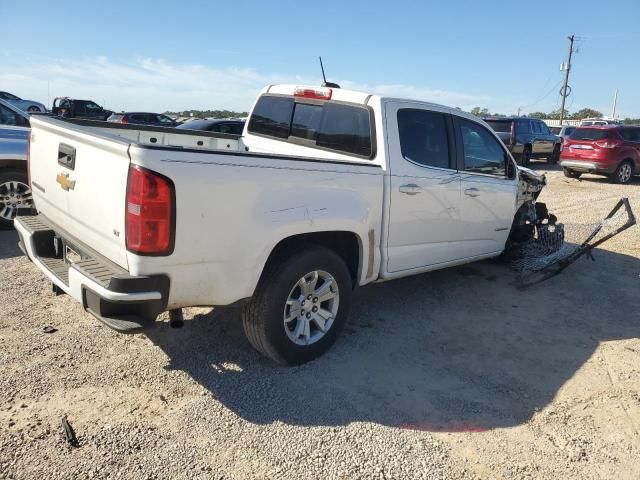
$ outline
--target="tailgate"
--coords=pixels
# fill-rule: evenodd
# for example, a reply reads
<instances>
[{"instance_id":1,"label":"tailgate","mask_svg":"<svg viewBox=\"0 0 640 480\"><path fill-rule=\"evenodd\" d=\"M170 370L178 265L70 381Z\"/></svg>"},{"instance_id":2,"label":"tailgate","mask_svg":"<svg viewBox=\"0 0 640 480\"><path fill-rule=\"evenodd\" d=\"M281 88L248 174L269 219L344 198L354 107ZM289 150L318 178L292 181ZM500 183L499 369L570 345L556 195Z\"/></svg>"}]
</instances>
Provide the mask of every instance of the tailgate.
<instances>
[{"instance_id":1,"label":"tailgate","mask_svg":"<svg viewBox=\"0 0 640 480\"><path fill-rule=\"evenodd\" d=\"M32 131L30 150L30 176L36 209L69 234L123 268L127 268L125 237L125 206L126 188L130 159L128 154L129 142L111 137L103 137L90 132L86 127L71 124L49 117L33 116L31 121Z\"/></svg>"}]
</instances>

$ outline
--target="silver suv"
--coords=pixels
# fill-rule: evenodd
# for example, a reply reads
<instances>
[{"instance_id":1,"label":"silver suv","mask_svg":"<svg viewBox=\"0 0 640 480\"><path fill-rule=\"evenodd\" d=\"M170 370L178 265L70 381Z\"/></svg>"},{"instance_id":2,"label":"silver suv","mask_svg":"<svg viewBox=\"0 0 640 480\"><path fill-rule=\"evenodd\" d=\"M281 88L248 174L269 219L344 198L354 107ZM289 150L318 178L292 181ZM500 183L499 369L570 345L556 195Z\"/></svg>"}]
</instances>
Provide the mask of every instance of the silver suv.
<instances>
[{"instance_id":1,"label":"silver suv","mask_svg":"<svg viewBox=\"0 0 640 480\"><path fill-rule=\"evenodd\" d=\"M527 117L487 117L482 120L490 125L510 151L518 163L523 166L527 166L532 158L545 158L550 165L558 162L560 153L560 138L552 133L543 121Z\"/></svg>"}]
</instances>

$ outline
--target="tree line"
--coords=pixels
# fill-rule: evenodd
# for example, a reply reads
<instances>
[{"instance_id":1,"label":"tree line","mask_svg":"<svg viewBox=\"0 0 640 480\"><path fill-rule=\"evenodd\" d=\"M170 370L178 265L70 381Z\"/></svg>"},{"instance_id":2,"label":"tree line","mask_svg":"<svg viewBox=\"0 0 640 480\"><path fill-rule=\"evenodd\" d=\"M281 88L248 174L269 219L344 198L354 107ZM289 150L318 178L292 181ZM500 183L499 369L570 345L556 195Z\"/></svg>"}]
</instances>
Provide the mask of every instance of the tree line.
<instances>
[{"instance_id":1,"label":"tree line","mask_svg":"<svg viewBox=\"0 0 640 480\"><path fill-rule=\"evenodd\" d=\"M565 109L564 114L564 119L571 120L580 120L586 118L599 118L603 117L603 113L591 108L584 108L572 113ZM560 108L547 113L539 111L529 113L527 116L531 118L541 119L543 120L547 119L560 120ZM475 107L468 112L478 117L495 116L508 116L500 113L495 113L491 114L487 108ZM629 118L627 117L621 121L625 124L640 124L640 118Z\"/></svg>"}]
</instances>

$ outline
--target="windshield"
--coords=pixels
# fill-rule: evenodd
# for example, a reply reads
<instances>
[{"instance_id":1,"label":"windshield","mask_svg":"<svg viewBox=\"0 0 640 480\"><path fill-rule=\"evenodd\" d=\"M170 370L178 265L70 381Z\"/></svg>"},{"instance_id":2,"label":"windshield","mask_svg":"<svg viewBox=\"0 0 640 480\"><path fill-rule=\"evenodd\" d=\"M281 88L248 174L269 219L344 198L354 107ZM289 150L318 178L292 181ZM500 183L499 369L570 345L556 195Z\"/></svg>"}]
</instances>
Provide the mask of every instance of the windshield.
<instances>
[{"instance_id":1,"label":"windshield","mask_svg":"<svg viewBox=\"0 0 640 480\"><path fill-rule=\"evenodd\" d=\"M510 133L511 129L512 121L496 120L486 120L486 123L490 125L490 126L495 132Z\"/></svg>"},{"instance_id":2,"label":"windshield","mask_svg":"<svg viewBox=\"0 0 640 480\"><path fill-rule=\"evenodd\" d=\"M609 137L611 131L607 129L581 128L577 128L570 136L570 139L575 140L580 140L595 141L604 139Z\"/></svg>"},{"instance_id":3,"label":"windshield","mask_svg":"<svg viewBox=\"0 0 640 480\"><path fill-rule=\"evenodd\" d=\"M0 98L5 99L3 100L17 101L21 100L20 98L14 95L7 92L0 92Z\"/></svg>"}]
</instances>

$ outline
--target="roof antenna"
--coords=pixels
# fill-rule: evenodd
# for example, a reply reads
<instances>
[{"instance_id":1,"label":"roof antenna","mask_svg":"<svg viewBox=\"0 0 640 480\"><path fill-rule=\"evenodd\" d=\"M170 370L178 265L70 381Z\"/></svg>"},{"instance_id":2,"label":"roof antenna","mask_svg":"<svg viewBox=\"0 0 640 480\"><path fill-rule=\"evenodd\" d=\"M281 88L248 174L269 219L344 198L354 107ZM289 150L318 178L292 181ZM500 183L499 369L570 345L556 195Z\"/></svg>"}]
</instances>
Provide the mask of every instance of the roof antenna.
<instances>
[{"instance_id":1,"label":"roof antenna","mask_svg":"<svg viewBox=\"0 0 640 480\"><path fill-rule=\"evenodd\" d=\"M321 68L323 78L323 82L322 87L340 88L340 86L336 83L331 82L327 82L324 69L322 60L321 56L319 56L319 60Z\"/></svg>"}]
</instances>

